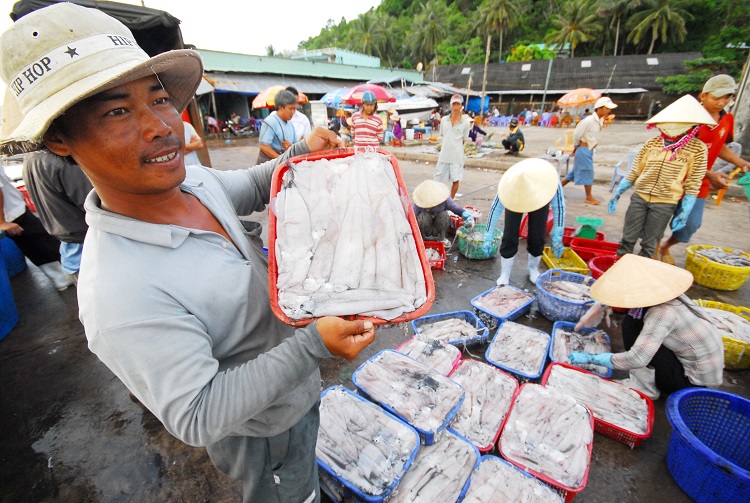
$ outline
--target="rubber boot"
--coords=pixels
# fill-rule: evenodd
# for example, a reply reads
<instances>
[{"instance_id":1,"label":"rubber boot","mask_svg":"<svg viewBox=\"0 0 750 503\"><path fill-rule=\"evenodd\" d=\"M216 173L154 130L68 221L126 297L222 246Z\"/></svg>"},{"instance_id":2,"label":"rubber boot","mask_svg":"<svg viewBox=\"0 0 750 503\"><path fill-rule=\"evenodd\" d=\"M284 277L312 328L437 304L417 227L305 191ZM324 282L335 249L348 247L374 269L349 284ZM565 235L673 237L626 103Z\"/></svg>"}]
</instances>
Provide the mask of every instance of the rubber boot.
<instances>
[{"instance_id":1,"label":"rubber boot","mask_svg":"<svg viewBox=\"0 0 750 503\"><path fill-rule=\"evenodd\" d=\"M660 392L656 385L655 378L655 369L650 367L644 367L642 368L630 370L630 377L627 379L615 381L619 383L641 392L652 400L656 400L660 397Z\"/></svg>"},{"instance_id":2,"label":"rubber boot","mask_svg":"<svg viewBox=\"0 0 750 503\"><path fill-rule=\"evenodd\" d=\"M62 269L61 263L59 262L52 262L40 265L39 267L46 276L51 280L58 291L62 291L74 284L73 283Z\"/></svg>"},{"instance_id":3,"label":"rubber boot","mask_svg":"<svg viewBox=\"0 0 750 503\"><path fill-rule=\"evenodd\" d=\"M509 284L509 281L515 257L507 258L501 258L501 274L496 283L498 286L505 285Z\"/></svg>"},{"instance_id":4,"label":"rubber boot","mask_svg":"<svg viewBox=\"0 0 750 503\"><path fill-rule=\"evenodd\" d=\"M541 255L536 257L529 255L528 258L528 266L529 278L531 282L535 284L540 274L538 269L541 259Z\"/></svg>"}]
</instances>

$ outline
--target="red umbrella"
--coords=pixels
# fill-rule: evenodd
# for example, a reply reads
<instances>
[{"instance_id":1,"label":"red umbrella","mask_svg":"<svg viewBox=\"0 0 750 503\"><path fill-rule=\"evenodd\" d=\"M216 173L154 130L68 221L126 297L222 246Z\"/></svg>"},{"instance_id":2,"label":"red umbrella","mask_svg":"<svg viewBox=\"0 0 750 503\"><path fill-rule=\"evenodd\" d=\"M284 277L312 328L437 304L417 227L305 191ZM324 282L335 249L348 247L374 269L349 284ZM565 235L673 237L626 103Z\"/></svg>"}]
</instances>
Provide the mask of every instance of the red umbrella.
<instances>
[{"instance_id":1,"label":"red umbrella","mask_svg":"<svg viewBox=\"0 0 750 503\"><path fill-rule=\"evenodd\" d=\"M378 102L395 102L396 98L391 95L390 92L383 87L375 84L360 84L348 90L341 98L341 102L360 106L362 94L367 91L372 91L375 95Z\"/></svg>"}]
</instances>

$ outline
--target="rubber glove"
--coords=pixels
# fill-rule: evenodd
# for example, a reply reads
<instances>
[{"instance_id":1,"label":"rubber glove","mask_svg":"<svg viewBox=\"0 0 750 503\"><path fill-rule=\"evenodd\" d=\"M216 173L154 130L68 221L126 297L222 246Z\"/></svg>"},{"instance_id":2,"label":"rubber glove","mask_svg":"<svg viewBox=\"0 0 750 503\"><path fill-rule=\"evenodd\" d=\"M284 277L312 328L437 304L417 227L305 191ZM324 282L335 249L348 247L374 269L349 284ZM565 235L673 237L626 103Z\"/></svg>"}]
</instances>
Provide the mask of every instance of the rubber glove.
<instances>
[{"instance_id":1,"label":"rubber glove","mask_svg":"<svg viewBox=\"0 0 750 503\"><path fill-rule=\"evenodd\" d=\"M572 351L569 355L569 359L571 363L576 364L588 364L591 362L591 358L593 354L587 352L579 351Z\"/></svg>"},{"instance_id":2,"label":"rubber glove","mask_svg":"<svg viewBox=\"0 0 750 503\"><path fill-rule=\"evenodd\" d=\"M462 213L461 217L465 220L463 225L467 227L473 227L475 222L474 221L474 217L472 213L467 210L466 210Z\"/></svg>"},{"instance_id":3,"label":"rubber glove","mask_svg":"<svg viewBox=\"0 0 750 503\"><path fill-rule=\"evenodd\" d=\"M682 200L680 212L672 220L671 227L672 231L677 231L685 227L688 218L691 212L696 201L696 197L691 195L685 195Z\"/></svg>"},{"instance_id":4,"label":"rubber glove","mask_svg":"<svg viewBox=\"0 0 750 503\"><path fill-rule=\"evenodd\" d=\"M482 249L485 254L488 255L492 252L494 237L494 227L485 232L484 241L482 245Z\"/></svg>"},{"instance_id":5,"label":"rubber glove","mask_svg":"<svg viewBox=\"0 0 750 503\"><path fill-rule=\"evenodd\" d=\"M617 204L622 194L624 194L627 190L633 186L633 183L624 178L620 182L611 199L608 205L608 211L610 214L614 214L616 209Z\"/></svg>"},{"instance_id":6,"label":"rubber glove","mask_svg":"<svg viewBox=\"0 0 750 503\"><path fill-rule=\"evenodd\" d=\"M560 258L564 251L564 246L562 240L564 232L564 227L554 227L552 233L552 249L554 253L556 258Z\"/></svg>"}]
</instances>

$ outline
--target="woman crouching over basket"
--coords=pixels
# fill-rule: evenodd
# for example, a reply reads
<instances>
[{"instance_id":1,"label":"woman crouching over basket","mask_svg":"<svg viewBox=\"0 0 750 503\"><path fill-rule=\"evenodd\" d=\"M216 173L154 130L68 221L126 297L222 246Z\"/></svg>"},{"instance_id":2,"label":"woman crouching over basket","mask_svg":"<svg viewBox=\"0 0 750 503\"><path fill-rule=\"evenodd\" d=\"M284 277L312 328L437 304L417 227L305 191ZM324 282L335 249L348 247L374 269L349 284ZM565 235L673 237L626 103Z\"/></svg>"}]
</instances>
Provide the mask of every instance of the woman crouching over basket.
<instances>
[{"instance_id":1,"label":"woman crouching over basket","mask_svg":"<svg viewBox=\"0 0 750 503\"><path fill-rule=\"evenodd\" d=\"M626 254L598 279L591 287L590 296L600 304L630 309L622 323L622 338L626 352L593 354L579 351L571 352L570 359L574 364L590 363L616 369L630 370L630 378L619 382L642 392L654 400L659 398L660 393L669 394L681 389L694 386L717 386L723 383L724 349L720 335L699 306L684 294L693 282L692 274L686 270L641 256ZM602 308L596 304L592 309Z\"/></svg>"}]
</instances>

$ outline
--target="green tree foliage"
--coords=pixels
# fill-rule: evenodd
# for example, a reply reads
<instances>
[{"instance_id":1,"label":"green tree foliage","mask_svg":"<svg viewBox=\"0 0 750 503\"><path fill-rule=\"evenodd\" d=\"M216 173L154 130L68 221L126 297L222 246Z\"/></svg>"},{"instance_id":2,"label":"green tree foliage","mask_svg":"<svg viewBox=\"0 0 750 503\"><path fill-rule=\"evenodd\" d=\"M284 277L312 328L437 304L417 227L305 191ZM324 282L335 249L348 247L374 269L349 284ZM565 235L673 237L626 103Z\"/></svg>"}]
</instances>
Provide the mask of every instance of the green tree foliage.
<instances>
[{"instance_id":1,"label":"green tree foliage","mask_svg":"<svg viewBox=\"0 0 750 503\"><path fill-rule=\"evenodd\" d=\"M499 55L498 60L502 60L503 44L503 39L505 30L511 28L520 20L522 9L521 5L518 0L484 0L479 8L479 12L481 23L481 30L488 38L495 34L499 34ZM488 41L488 50L490 45ZM489 60L489 53L487 57Z\"/></svg>"},{"instance_id":2,"label":"green tree foliage","mask_svg":"<svg viewBox=\"0 0 750 503\"><path fill-rule=\"evenodd\" d=\"M539 45L535 44L524 45L523 43L520 43L511 48L511 53L506 61L510 62L549 59L553 59L556 57L556 53L548 48L544 47L539 47Z\"/></svg>"},{"instance_id":3,"label":"green tree foliage","mask_svg":"<svg viewBox=\"0 0 750 503\"><path fill-rule=\"evenodd\" d=\"M686 3L681 0L646 0L645 9L635 13L628 21L627 25L630 30L627 40L639 44L650 35L650 44L647 54L652 54L657 40L665 41L672 40L679 42L684 41L687 35L686 20L693 16L685 10Z\"/></svg>"},{"instance_id":4,"label":"green tree foliage","mask_svg":"<svg viewBox=\"0 0 750 503\"><path fill-rule=\"evenodd\" d=\"M476 64L484 62L484 54L485 50L483 41L479 37L475 37L458 45L448 39L444 40L439 44L437 49L438 61L440 65Z\"/></svg>"},{"instance_id":5,"label":"green tree foliage","mask_svg":"<svg viewBox=\"0 0 750 503\"><path fill-rule=\"evenodd\" d=\"M592 3L587 0L573 0L565 6L563 13L555 16L553 23L556 29L545 37L545 41L563 48L566 44L570 44L571 54L574 58L576 47L581 43L592 41L602 29L601 25L598 22L598 17L592 8Z\"/></svg>"},{"instance_id":6,"label":"green tree foliage","mask_svg":"<svg viewBox=\"0 0 750 503\"><path fill-rule=\"evenodd\" d=\"M741 63L720 57L712 58L701 58L694 60L685 61L686 74L657 78L657 82L663 85L663 91L669 94L673 94L680 95L688 93L700 93L705 82L713 76L722 73L728 73L738 80L741 72Z\"/></svg>"},{"instance_id":7,"label":"green tree foliage","mask_svg":"<svg viewBox=\"0 0 750 503\"><path fill-rule=\"evenodd\" d=\"M419 12L414 18L412 25L412 31L408 39L415 49L415 54L425 62L430 61L437 61L437 47L448 34L446 22L449 14L449 10L443 0L430 0L423 4Z\"/></svg>"}]
</instances>

